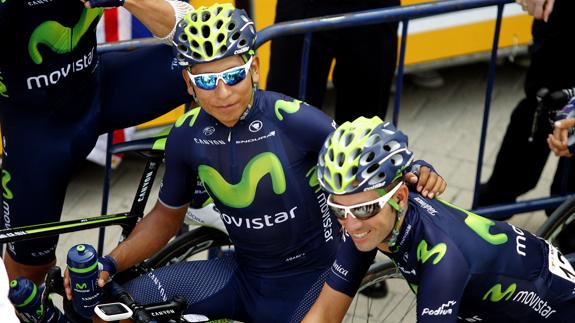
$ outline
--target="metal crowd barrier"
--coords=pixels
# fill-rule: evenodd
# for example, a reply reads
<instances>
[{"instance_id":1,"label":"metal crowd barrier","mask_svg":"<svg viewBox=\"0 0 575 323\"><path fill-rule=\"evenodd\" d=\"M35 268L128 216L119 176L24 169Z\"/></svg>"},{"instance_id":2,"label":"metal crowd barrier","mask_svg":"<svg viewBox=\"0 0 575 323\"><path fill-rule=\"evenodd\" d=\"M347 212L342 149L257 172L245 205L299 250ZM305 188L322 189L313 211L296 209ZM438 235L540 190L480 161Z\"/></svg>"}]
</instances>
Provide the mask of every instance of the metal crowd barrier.
<instances>
[{"instance_id":1,"label":"metal crowd barrier","mask_svg":"<svg viewBox=\"0 0 575 323\"><path fill-rule=\"evenodd\" d=\"M396 91L393 108L393 122L397 125L400 106L400 100L403 87L403 76L405 55L408 26L411 19L470 9L493 6L497 6L497 15L488 71L484 105L484 113L482 122L472 209L475 213L497 219L511 214L528 212L557 206L567 199L568 195L533 199L509 204L497 205L481 208L476 208L483 161L487 127L490 112L500 31L504 5L515 2L514 0L446 0L407 6L376 9L358 12L285 22L272 25L258 32L256 47L260 46L264 43L277 37L296 34L305 34L300 75L304 75L300 81L299 98L303 100L306 94L307 71L312 33L320 31L356 26L396 21L402 22L400 49L396 81ZM157 44L157 40L135 40L126 42L111 44L102 44L97 51L102 52L130 49ZM106 214L109 183L110 157L107 160L102 207L102 214ZM110 141L108 147L112 147Z\"/></svg>"}]
</instances>

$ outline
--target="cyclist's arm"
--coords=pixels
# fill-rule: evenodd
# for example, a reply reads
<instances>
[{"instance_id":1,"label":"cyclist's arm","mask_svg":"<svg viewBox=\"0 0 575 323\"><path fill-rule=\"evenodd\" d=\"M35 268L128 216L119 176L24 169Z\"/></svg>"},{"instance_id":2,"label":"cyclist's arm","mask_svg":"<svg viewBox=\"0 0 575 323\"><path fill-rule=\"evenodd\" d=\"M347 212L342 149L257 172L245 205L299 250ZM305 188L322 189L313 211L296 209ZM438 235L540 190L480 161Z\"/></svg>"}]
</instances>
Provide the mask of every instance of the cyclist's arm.
<instances>
[{"instance_id":1,"label":"cyclist's arm","mask_svg":"<svg viewBox=\"0 0 575 323\"><path fill-rule=\"evenodd\" d=\"M181 226L187 209L187 205L177 209L169 208L158 201L152 210L138 223L133 231L126 240L116 247L110 254L117 261L117 270L122 271L150 257L158 251L177 233Z\"/></svg>"},{"instance_id":2,"label":"cyclist's arm","mask_svg":"<svg viewBox=\"0 0 575 323\"><path fill-rule=\"evenodd\" d=\"M319 297L305 317L302 323L322 323L341 322L343 319L353 299L349 296L332 288L326 283L323 287Z\"/></svg>"},{"instance_id":3,"label":"cyclist's arm","mask_svg":"<svg viewBox=\"0 0 575 323\"><path fill-rule=\"evenodd\" d=\"M558 121L554 122L554 129L553 133L549 135L547 141L550 148L557 156L573 156L569 149L569 141L568 132L570 128L575 127L575 118L571 118Z\"/></svg>"},{"instance_id":4,"label":"cyclist's arm","mask_svg":"<svg viewBox=\"0 0 575 323\"><path fill-rule=\"evenodd\" d=\"M459 249L453 244L448 243L445 254L441 257L440 254L435 254L425 260L421 268L418 270L420 275L420 282L417 288L417 322L422 323L429 323L433 322L444 323L457 322L462 296L470 276L467 262ZM430 243L429 247L439 245Z\"/></svg>"},{"instance_id":5,"label":"cyclist's arm","mask_svg":"<svg viewBox=\"0 0 575 323\"><path fill-rule=\"evenodd\" d=\"M327 276L326 281L318 298L306 316L303 322L341 322L352 300L360 285L362 279L370 267L377 252L377 249L367 252L362 252L357 250L351 238L345 234L344 239L337 253L336 258Z\"/></svg>"},{"instance_id":6,"label":"cyclist's arm","mask_svg":"<svg viewBox=\"0 0 575 323\"><path fill-rule=\"evenodd\" d=\"M156 37L163 38L169 38L169 36L173 34L173 31L178 20L182 18L185 13L194 10L192 6L185 2L173 0L174 1L158 0L126 0L123 7L128 10L142 22Z\"/></svg>"}]
</instances>

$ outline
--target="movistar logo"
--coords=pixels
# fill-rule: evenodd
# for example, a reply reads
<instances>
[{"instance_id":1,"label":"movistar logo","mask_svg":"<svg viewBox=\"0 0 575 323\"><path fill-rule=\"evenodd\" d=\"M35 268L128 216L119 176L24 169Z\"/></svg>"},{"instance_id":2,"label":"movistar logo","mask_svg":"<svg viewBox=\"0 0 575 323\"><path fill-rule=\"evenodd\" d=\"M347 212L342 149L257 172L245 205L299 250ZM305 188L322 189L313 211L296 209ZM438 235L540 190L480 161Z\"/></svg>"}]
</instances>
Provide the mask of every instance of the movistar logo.
<instances>
[{"instance_id":1,"label":"movistar logo","mask_svg":"<svg viewBox=\"0 0 575 323\"><path fill-rule=\"evenodd\" d=\"M320 185L319 187L319 182L317 174L317 165L315 165L306 173L306 177L309 178L309 182L308 183L311 188L315 188L315 192L318 193L321 189Z\"/></svg>"},{"instance_id":2,"label":"movistar logo","mask_svg":"<svg viewBox=\"0 0 575 323\"><path fill-rule=\"evenodd\" d=\"M498 302L505 298L505 300L509 300L512 297L516 290L517 285L514 283L507 287L507 288L503 293L502 289L502 285L500 284L496 284L490 289L489 289L483 297L483 300L487 300L488 299L488 297L491 302Z\"/></svg>"},{"instance_id":3,"label":"movistar logo","mask_svg":"<svg viewBox=\"0 0 575 323\"><path fill-rule=\"evenodd\" d=\"M436 256L433 261L433 265L439 263L444 256L447 250L447 245L444 243L440 243L436 245L430 250L426 247L428 246L426 241L422 240L419 244L417 250L417 260L423 263L427 262L432 256Z\"/></svg>"},{"instance_id":4,"label":"movistar logo","mask_svg":"<svg viewBox=\"0 0 575 323\"><path fill-rule=\"evenodd\" d=\"M283 100L277 100L275 103L275 113L278 120L283 121L284 117L281 112L289 113L291 114L295 113L300 109L300 105L303 101L295 100L291 102L290 102Z\"/></svg>"},{"instance_id":5,"label":"movistar logo","mask_svg":"<svg viewBox=\"0 0 575 323\"><path fill-rule=\"evenodd\" d=\"M438 199L439 201L448 206L459 210L465 213L467 216L465 220L466 225L470 228L484 240L489 243L493 245L500 245L506 243L508 240L507 234L503 233L494 234L490 233L490 228L495 225L495 222L489 219L485 218L453 205L441 199Z\"/></svg>"},{"instance_id":6,"label":"movistar logo","mask_svg":"<svg viewBox=\"0 0 575 323\"><path fill-rule=\"evenodd\" d=\"M11 180L11 176L9 172L5 170L2 170L2 181L3 195L4 199L9 199L7 200L13 199L13 195L12 191L8 188L8 184Z\"/></svg>"},{"instance_id":7,"label":"movistar logo","mask_svg":"<svg viewBox=\"0 0 575 323\"><path fill-rule=\"evenodd\" d=\"M231 184L226 181L217 170L207 165L200 165L198 168L199 177L202 181L205 187L209 188L213 196L229 207L238 208L248 207L254 200L258 184L263 177L269 174L271 178L273 191L277 194L283 194L286 189L286 183L284 171L280 161L276 155L270 152L265 152L257 155L250 160L245 167L240 181L236 184Z\"/></svg>"},{"instance_id":8,"label":"movistar logo","mask_svg":"<svg viewBox=\"0 0 575 323\"><path fill-rule=\"evenodd\" d=\"M28 51L33 63L40 64L44 61L38 47L41 44L46 46L54 52L60 54L70 53L76 47L91 25L96 20L101 16L103 9L99 8L97 9L85 9L82 13L78 22L72 28L64 26L58 22L54 21L46 21L42 23L33 31L28 44Z\"/></svg>"},{"instance_id":9,"label":"movistar logo","mask_svg":"<svg viewBox=\"0 0 575 323\"><path fill-rule=\"evenodd\" d=\"M88 288L88 287L86 282L82 283L76 283L75 287L77 288L75 289L84 290Z\"/></svg>"},{"instance_id":10,"label":"movistar logo","mask_svg":"<svg viewBox=\"0 0 575 323\"><path fill-rule=\"evenodd\" d=\"M177 120L175 124L176 128L178 128L182 126L187 118L191 116L191 118L189 122L189 127L192 127L194 124L201 109L202 108L197 107L189 111L183 115Z\"/></svg>"},{"instance_id":11,"label":"movistar logo","mask_svg":"<svg viewBox=\"0 0 575 323\"><path fill-rule=\"evenodd\" d=\"M0 95L7 98L9 97L8 92L6 85L2 82L3 78L0 74Z\"/></svg>"}]
</instances>

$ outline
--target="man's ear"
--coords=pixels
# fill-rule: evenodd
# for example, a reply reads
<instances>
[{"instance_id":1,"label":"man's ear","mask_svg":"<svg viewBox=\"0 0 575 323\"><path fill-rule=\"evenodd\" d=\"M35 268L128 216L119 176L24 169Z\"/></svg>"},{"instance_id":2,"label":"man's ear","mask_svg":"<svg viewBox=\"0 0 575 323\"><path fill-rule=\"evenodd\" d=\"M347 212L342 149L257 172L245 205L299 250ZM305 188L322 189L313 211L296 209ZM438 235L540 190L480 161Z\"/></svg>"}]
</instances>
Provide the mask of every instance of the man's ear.
<instances>
[{"instance_id":1,"label":"man's ear","mask_svg":"<svg viewBox=\"0 0 575 323\"><path fill-rule=\"evenodd\" d=\"M402 185L395 194L394 198L403 210L405 208L407 204L407 199L409 195L409 190L406 184L400 184Z\"/></svg>"}]
</instances>

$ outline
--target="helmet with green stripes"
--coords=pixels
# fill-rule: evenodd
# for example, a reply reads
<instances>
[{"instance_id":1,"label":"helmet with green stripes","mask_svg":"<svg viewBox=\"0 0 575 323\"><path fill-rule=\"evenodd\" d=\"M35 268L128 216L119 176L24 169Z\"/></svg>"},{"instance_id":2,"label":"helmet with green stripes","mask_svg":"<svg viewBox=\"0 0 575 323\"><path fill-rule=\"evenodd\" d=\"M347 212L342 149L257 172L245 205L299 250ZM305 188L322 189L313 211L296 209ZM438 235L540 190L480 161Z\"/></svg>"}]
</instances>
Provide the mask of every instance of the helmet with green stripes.
<instances>
[{"instance_id":1,"label":"helmet with green stripes","mask_svg":"<svg viewBox=\"0 0 575 323\"><path fill-rule=\"evenodd\" d=\"M253 22L244 10L236 9L232 4L215 4L209 7L201 7L196 10L186 14L177 24L173 39L174 51L180 65L187 66L209 62L235 55L246 54L253 57L256 34Z\"/></svg>"},{"instance_id":2,"label":"helmet with green stripes","mask_svg":"<svg viewBox=\"0 0 575 323\"><path fill-rule=\"evenodd\" d=\"M319 155L318 172L319 183L324 190L330 193L339 195L355 193L387 186L402 175L403 170L411 163L413 155L408 148L408 137L388 122L384 123L378 116L368 119L363 116L351 122L346 122L337 128L326 140Z\"/></svg>"}]
</instances>

